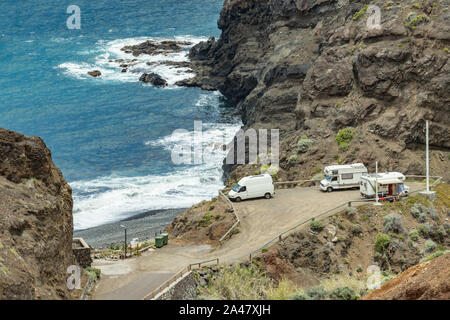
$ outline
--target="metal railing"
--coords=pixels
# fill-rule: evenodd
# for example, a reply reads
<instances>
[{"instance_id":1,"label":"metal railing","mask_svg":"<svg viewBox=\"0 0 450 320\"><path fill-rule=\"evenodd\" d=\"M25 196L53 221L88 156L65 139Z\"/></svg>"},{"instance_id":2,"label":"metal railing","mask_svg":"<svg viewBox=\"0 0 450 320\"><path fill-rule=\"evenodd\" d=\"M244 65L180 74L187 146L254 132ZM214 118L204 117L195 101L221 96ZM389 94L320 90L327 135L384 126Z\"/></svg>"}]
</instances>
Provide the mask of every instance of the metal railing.
<instances>
[{"instance_id":1,"label":"metal railing","mask_svg":"<svg viewBox=\"0 0 450 320\"><path fill-rule=\"evenodd\" d=\"M199 268L203 265L207 264L211 262L216 262L217 266L219 263L219 258L209 260L196 263L190 264L184 267L172 276L162 284L158 287L142 298L142 300L151 300L153 299L165 289L170 288L170 286L187 274L194 270L196 266Z\"/></svg>"},{"instance_id":2,"label":"metal railing","mask_svg":"<svg viewBox=\"0 0 450 320\"><path fill-rule=\"evenodd\" d=\"M252 251L249 256L251 262L253 256L262 252L262 250L275 241L281 241L283 237L300 227L319 218L320 219L326 218L337 210L346 207L352 207L352 203L367 203L375 201L374 199L366 199L362 200L355 200L347 201L312 218L307 219L284 231L258 248ZM173 283L187 273L192 271L195 266L199 268L203 265L212 262L219 264L219 258L209 260L196 263L190 264L179 271L173 276L167 280L160 286L151 292L142 299L143 300L153 299L158 293L162 292L165 288L169 288ZM225 198L230 205L237 220L237 221L219 241L219 243L225 239L240 222L240 220L236 212L236 210L232 202L224 195L222 191L219 191L219 195ZM292 185L304 182L313 182L318 180L299 180L301 181L280 182L277 184L290 184ZM429 188L433 187L442 182L443 178L441 177L432 177L437 179ZM411 178L427 178L424 176L405 176ZM425 190L420 189L410 193L411 194Z\"/></svg>"},{"instance_id":3,"label":"metal railing","mask_svg":"<svg viewBox=\"0 0 450 320\"><path fill-rule=\"evenodd\" d=\"M177 280L183 277L183 275L187 274L187 273L191 272L191 270L190 266L186 266L176 273L162 284L158 287L142 298L142 300L150 300L154 298L157 294L161 293L164 289L169 288L171 284L172 284Z\"/></svg>"},{"instance_id":4,"label":"metal railing","mask_svg":"<svg viewBox=\"0 0 450 320\"><path fill-rule=\"evenodd\" d=\"M252 251L249 256L250 262L256 254L261 253L264 248L276 241L282 241L283 236L285 236L289 234L298 228L303 226L309 222L315 221L317 219L325 218L332 214L337 210L346 207L352 207L352 203L367 203L375 200L369 199L365 200L353 200L345 202L331 209L327 210L316 216L302 221L294 226L282 232L258 248Z\"/></svg>"},{"instance_id":5,"label":"metal railing","mask_svg":"<svg viewBox=\"0 0 450 320\"><path fill-rule=\"evenodd\" d=\"M236 228L240 225L240 219L235 208L233 203L225 196L222 191L219 191L219 196L222 196L225 200L231 207L236 219L236 221L233 225L219 240L219 245L222 245L222 242L229 236L230 236L235 229Z\"/></svg>"}]
</instances>

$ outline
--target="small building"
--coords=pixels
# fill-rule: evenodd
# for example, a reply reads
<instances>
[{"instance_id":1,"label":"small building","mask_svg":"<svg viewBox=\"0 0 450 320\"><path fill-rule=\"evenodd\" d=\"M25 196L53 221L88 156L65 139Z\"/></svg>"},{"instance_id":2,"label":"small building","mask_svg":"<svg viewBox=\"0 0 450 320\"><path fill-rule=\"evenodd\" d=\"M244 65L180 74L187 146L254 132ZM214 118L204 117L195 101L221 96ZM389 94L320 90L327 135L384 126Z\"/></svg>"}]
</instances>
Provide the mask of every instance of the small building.
<instances>
[{"instance_id":1,"label":"small building","mask_svg":"<svg viewBox=\"0 0 450 320\"><path fill-rule=\"evenodd\" d=\"M72 248L75 261L73 261L83 268L90 267L92 263L91 252L91 248L86 242L83 238L73 238L72 244Z\"/></svg>"}]
</instances>

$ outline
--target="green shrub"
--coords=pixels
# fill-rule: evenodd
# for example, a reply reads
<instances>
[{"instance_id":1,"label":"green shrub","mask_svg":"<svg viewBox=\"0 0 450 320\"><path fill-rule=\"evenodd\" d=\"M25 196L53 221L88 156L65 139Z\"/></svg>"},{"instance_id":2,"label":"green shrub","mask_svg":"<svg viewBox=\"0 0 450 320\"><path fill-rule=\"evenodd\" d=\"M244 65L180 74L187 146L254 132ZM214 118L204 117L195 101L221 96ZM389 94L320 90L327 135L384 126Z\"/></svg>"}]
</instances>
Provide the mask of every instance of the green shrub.
<instances>
[{"instance_id":1,"label":"green shrub","mask_svg":"<svg viewBox=\"0 0 450 320\"><path fill-rule=\"evenodd\" d=\"M352 217L356 214L357 210L356 209L351 207L347 207L345 210L347 216Z\"/></svg>"},{"instance_id":2,"label":"green shrub","mask_svg":"<svg viewBox=\"0 0 450 320\"><path fill-rule=\"evenodd\" d=\"M348 287L344 287L340 288L337 288L333 290L330 294L330 296L332 299L339 300L355 300L358 298L355 291L352 288Z\"/></svg>"},{"instance_id":3,"label":"green shrub","mask_svg":"<svg viewBox=\"0 0 450 320\"><path fill-rule=\"evenodd\" d=\"M84 272L89 275L89 276L93 278L94 281L98 281L96 280L100 279L101 271L100 269L92 267L88 267L84 269Z\"/></svg>"},{"instance_id":4,"label":"green shrub","mask_svg":"<svg viewBox=\"0 0 450 320\"><path fill-rule=\"evenodd\" d=\"M437 251L428 256L424 259L422 260L426 262L438 257L444 255L448 253L450 253L450 250L441 250Z\"/></svg>"},{"instance_id":5,"label":"green shrub","mask_svg":"<svg viewBox=\"0 0 450 320\"><path fill-rule=\"evenodd\" d=\"M421 236L425 238L428 237L431 231L431 225L428 223L423 223L425 224L420 224L418 227L418 231Z\"/></svg>"},{"instance_id":6,"label":"green shrub","mask_svg":"<svg viewBox=\"0 0 450 320\"><path fill-rule=\"evenodd\" d=\"M311 299L307 294L303 293L299 293L301 292L297 293L296 293L290 296L289 300L311 300Z\"/></svg>"},{"instance_id":7,"label":"green shrub","mask_svg":"<svg viewBox=\"0 0 450 320\"><path fill-rule=\"evenodd\" d=\"M425 223L427 221L427 217L426 213L422 212L423 213L420 213L417 219L420 223Z\"/></svg>"},{"instance_id":8,"label":"green shrub","mask_svg":"<svg viewBox=\"0 0 450 320\"><path fill-rule=\"evenodd\" d=\"M360 225L356 224L352 226L351 229L352 234L357 235L362 233L363 231L362 227Z\"/></svg>"},{"instance_id":9,"label":"green shrub","mask_svg":"<svg viewBox=\"0 0 450 320\"><path fill-rule=\"evenodd\" d=\"M312 221L310 225L311 230L316 231L314 232L319 232L323 230L324 228L323 224L321 223L323 222L317 221Z\"/></svg>"},{"instance_id":10,"label":"green shrub","mask_svg":"<svg viewBox=\"0 0 450 320\"><path fill-rule=\"evenodd\" d=\"M361 17L365 15L369 7L369 5L365 5L362 9L354 14L353 19L354 21L358 21Z\"/></svg>"},{"instance_id":11,"label":"green shrub","mask_svg":"<svg viewBox=\"0 0 450 320\"><path fill-rule=\"evenodd\" d=\"M425 242L425 251L427 252L431 252L436 249L437 245L435 242L430 239Z\"/></svg>"},{"instance_id":12,"label":"green shrub","mask_svg":"<svg viewBox=\"0 0 450 320\"><path fill-rule=\"evenodd\" d=\"M298 141L297 146L297 152L300 153L304 153L308 151L311 146L312 146L313 142L310 138L309 140L306 136L304 136Z\"/></svg>"},{"instance_id":13,"label":"green shrub","mask_svg":"<svg viewBox=\"0 0 450 320\"><path fill-rule=\"evenodd\" d=\"M359 273L363 271L363 269L361 265L358 265L356 271Z\"/></svg>"},{"instance_id":14,"label":"green shrub","mask_svg":"<svg viewBox=\"0 0 450 320\"><path fill-rule=\"evenodd\" d=\"M389 214L384 217L384 232L386 233L391 232L399 234L399 233L403 233L404 230L403 225L402 218L399 214L395 213L391 213L393 214Z\"/></svg>"},{"instance_id":15,"label":"green shrub","mask_svg":"<svg viewBox=\"0 0 450 320\"><path fill-rule=\"evenodd\" d=\"M376 250L381 253L385 252L388 247L391 243L392 241L389 235L381 233L379 233L376 238L375 243Z\"/></svg>"},{"instance_id":16,"label":"green shrub","mask_svg":"<svg viewBox=\"0 0 450 320\"><path fill-rule=\"evenodd\" d=\"M295 154L291 155L288 159L288 163L291 164L295 164L297 162L298 158L299 157Z\"/></svg>"},{"instance_id":17,"label":"green shrub","mask_svg":"<svg viewBox=\"0 0 450 320\"><path fill-rule=\"evenodd\" d=\"M429 19L426 15L418 14L420 15L415 15L415 13L410 13L407 18L408 23L405 25L409 28L413 30L419 25L425 22L429 21Z\"/></svg>"},{"instance_id":18,"label":"green shrub","mask_svg":"<svg viewBox=\"0 0 450 320\"><path fill-rule=\"evenodd\" d=\"M342 149L340 150L347 151L349 148L349 144L352 139L353 139L354 133L354 129L350 127L347 128L339 130L338 134L336 136L336 141L339 146Z\"/></svg>"},{"instance_id":19,"label":"green shrub","mask_svg":"<svg viewBox=\"0 0 450 320\"><path fill-rule=\"evenodd\" d=\"M312 300L320 300L324 299L328 296L328 292L322 287L318 286L319 287L314 287L307 290L306 293Z\"/></svg>"},{"instance_id":20,"label":"green shrub","mask_svg":"<svg viewBox=\"0 0 450 320\"><path fill-rule=\"evenodd\" d=\"M411 230L409 233L409 237L412 239L410 240L417 241L419 240L419 232L415 229Z\"/></svg>"}]
</instances>

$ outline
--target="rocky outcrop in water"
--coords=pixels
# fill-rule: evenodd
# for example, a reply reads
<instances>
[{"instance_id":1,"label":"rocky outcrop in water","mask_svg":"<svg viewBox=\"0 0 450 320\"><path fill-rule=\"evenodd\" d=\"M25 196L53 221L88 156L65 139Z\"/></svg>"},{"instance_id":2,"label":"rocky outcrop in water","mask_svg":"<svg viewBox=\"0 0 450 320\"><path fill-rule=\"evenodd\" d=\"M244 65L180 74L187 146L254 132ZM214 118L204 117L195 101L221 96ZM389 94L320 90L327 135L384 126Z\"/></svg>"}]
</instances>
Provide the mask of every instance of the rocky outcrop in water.
<instances>
[{"instance_id":1,"label":"rocky outcrop in water","mask_svg":"<svg viewBox=\"0 0 450 320\"><path fill-rule=\"evenodd\" d=\"M157 74L156 73L152 73L148 74L149 73L144 73L139 79L139 81L146 83L150 83L156 86L166 86L168 85L167 81Z\"/></svg>"},{"instance_id":2,"label":"rocky outcrop in water","mask_svg":"<svg viewBox=\"0 0 450 320\"><path fill-rule=\"evenodd\" d=\"M372 169L376 160L380 161L381 170L396 170L411 174L424 174L423 152L425 120L430 120L432 155L432 173L450 178L450 64L449 60L450 24L449 1L423 1L419 4L409 1L377 1L381 13L380 28L373 27L366 22L375 16L369 9L370 1L325 0L226 0L217 25L223 32L218 40L212 38L193 47L189 53L198 77L185 81L182 85L216 88L237 105L246 128L277 128L281 130L281 170L277 178L292 180L311 177L311 173L327 164L362 161ZM336 143L336 134L343 128L352 128L353 136L347 147ZM315 143L306 153L297 153L297 142L305 135ZM235 176L254 172L256 168L245 166L238 169Z\"/></svg>"},{"instance_id":3,"label":"rocky outcrop in water","mask_svg":"<svg viewBox=\"0 0 450 320\"><path fill-rule=\"evenodd\" d=\"M64 179L60 170L55 167L52 161L50 151L39 137L29 137L0 128L0 300L11 299L62 299L71 297L66 287L67 267L73 264L72 243L73 222L72 217L72 203L71 189Z\"/></svg>"}]
</instances>

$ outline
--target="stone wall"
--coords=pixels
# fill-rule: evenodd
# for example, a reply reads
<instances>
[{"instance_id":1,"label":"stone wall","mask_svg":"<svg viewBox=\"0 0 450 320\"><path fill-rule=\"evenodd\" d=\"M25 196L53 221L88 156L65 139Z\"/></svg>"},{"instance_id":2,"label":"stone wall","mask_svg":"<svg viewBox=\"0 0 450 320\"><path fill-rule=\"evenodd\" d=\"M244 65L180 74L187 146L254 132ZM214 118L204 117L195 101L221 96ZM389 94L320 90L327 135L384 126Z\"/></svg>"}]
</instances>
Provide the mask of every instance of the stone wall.
<instances>
[{"instance_id":1,"label":"stone wall","mask_svg":"<svg viewBox=\"0 0 450 320\"><path fill-rule=\"evenodd\" d=\"M175 282L168 288L164 290L153 299L155 300L193 300L197 297L196 291L197 283L194 276L194 272L189 272L181 278Z\"/></svg>"},{"instance_id":2,"label":"stone wall","mask_svg":"<svg viewBox=\"0 0 450 320\"><path fill-rule=\"evenodd\" d=\"M91 253L91 249L87 243L81 238L74 238L73 241L72 248L75 261L78 265L84 268L89 267L90 267L92 262Z\"/></svg>"}]
</instances>

